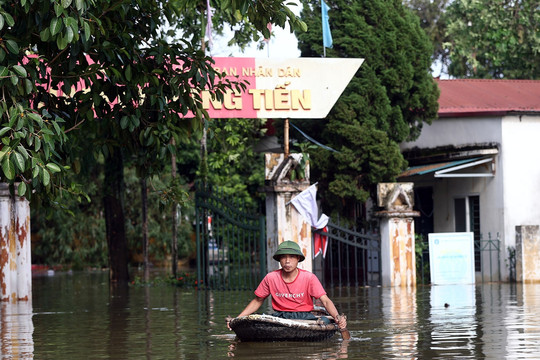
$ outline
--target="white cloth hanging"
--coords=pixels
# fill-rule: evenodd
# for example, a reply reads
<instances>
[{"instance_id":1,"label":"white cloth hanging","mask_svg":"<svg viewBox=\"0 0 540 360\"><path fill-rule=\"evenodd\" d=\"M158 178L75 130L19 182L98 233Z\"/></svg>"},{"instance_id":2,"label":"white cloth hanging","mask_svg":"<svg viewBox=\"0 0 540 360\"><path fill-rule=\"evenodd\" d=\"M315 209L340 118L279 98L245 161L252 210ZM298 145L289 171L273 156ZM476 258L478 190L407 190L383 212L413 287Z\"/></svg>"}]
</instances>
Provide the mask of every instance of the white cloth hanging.
<instances>
[{"instance_id":1,"label":"white cloth hanging","mask_svg":"<svg viewBox=\"0 0 540 360\"><path fill-rule=\"evenodd\" d=\"M326 214L321 214L320 219L318 216L318 208L316 200L316 196L317 190L316 183L307 189L303 191L291 200L291 202L297 210L312 227L316 229L320 229L325 227L328 222L329 218Z\"/></svg>"}]
</instances>

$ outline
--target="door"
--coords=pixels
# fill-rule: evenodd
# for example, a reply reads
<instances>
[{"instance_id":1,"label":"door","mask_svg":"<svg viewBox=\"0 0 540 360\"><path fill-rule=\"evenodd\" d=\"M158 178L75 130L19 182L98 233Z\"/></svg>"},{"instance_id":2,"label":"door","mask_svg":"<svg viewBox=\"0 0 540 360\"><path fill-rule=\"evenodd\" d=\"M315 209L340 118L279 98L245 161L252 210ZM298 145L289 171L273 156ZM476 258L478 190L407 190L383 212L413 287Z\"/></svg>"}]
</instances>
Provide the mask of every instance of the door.
<instances>
[{"instance_id":1,"label":"door","mask_svg":"<svg viewBox=\"0 0 540 360\"><path fill-rule=\"evenodd\" d=\"M480 223L480 207L479 196L469 196L454 199L454 208L455 230L457 232L473 232L474 234L475 271L481 271L481 263L480 250L481 246Z\"/></svg>"}]
</instances>

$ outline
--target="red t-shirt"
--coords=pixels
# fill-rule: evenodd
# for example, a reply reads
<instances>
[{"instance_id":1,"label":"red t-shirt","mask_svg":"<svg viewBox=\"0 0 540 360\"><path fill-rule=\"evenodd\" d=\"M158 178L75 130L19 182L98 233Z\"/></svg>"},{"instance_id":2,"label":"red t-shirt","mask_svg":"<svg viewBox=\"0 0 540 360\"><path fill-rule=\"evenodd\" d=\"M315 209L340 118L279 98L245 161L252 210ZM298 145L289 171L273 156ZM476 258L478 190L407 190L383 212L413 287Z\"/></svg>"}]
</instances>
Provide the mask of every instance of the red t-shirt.
<instances>
[{"instance_id":1,"label":"red t-shirt","mask_svg":"<svg viewBox=\"0 0 540 360\"><path fill-rule=\"evenodd\" d=\"M283 279L281 273L281 269L268 273L261 282L255 291L255 295L261 298L265 298L270 295L272 300L272 308L276 311L288 311L292 312L301 311L313 311L313 297L317 299L326 294L326 293L317 277L312 273L308 271L300 269L297 276L293 282L287 284Z\"/></svg>"}]
</instances>

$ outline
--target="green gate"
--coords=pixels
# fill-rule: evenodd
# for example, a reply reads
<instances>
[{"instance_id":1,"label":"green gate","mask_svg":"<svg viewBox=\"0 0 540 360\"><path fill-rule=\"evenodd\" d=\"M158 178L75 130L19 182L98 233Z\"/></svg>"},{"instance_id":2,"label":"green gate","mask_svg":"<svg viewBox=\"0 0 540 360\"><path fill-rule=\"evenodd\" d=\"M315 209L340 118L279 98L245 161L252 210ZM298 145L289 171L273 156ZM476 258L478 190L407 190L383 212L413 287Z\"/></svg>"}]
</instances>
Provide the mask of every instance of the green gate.
<instances>
[{"instance_id":1,"label":"green gate","mask_svg":"<svg viewBox=\"0 0 540 360\"><path fill-rule=\"evenodd\" d=\"M197 257L197 286L200 288L226 290L254 290L266 273L265 220L255 209L249 207L244 203L230 197L225 196L219 188L209 185L197 184L195 200L196 208L196 235Z\"/></svg>"}]
</instances>

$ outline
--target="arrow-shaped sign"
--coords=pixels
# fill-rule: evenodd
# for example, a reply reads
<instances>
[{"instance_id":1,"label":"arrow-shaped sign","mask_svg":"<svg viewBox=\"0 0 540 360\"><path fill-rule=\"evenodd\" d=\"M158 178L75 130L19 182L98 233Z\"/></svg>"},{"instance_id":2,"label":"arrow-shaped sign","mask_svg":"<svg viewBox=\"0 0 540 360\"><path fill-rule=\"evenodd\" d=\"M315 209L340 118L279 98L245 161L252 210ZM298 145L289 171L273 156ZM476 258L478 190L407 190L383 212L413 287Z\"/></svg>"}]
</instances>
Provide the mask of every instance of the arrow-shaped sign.
<instances>
[{"instance_id":1,"label":"arrow-shaped sign","mask_svg":"<svg viewBox=\"0 0 540 360\"><path fill-rule=\"evenodd\" d=\"M363 62L363 59L339 58L297 58L283 59L261 58L243 58L228 57L224 58L214 58L216 70L226 74L230 80L240 81L245 80L249 83L244 93L230 91L226 94L223 102L212 100L209 93L203 93L203 107L208 111L210 118L325 118Z\"/></svg>"}]
</instances>

